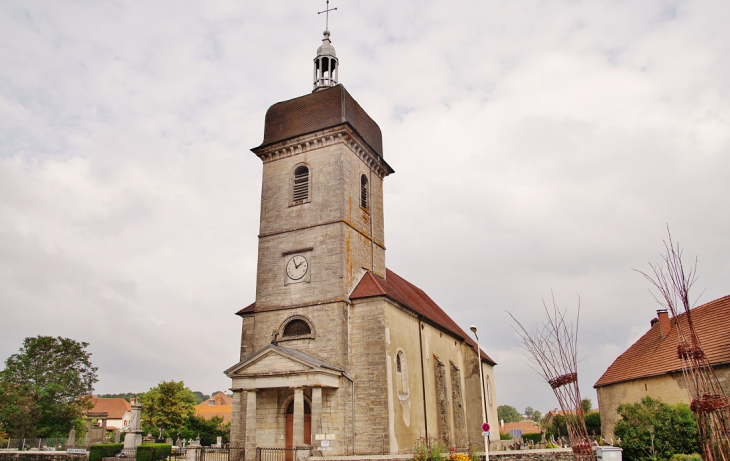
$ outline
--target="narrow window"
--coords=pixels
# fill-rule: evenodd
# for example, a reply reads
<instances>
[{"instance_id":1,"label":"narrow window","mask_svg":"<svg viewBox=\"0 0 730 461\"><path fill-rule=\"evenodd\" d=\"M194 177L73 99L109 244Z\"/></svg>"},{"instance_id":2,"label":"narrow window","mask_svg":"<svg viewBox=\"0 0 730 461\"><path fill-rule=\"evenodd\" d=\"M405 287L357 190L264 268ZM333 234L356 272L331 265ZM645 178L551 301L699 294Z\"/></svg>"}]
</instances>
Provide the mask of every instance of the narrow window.
<instances>
[{"instance_id":1,"label":"narrow window","mask_svg":"<svg viewBox=\"0 0 730 461\"><path fill-rule=\"evenodd\" d=\"M401 372L401 355L399 352L396 356L396 370L397 372Z\"/></svg>"},{"instance_id":2,"label":"narrow window","mask_svg":"<svg viewBox=\"0 0 730 461\"><path fill-rule=\"evenodd\" d=\"M368 181L364 173L361 177L360 203L362 208L368 209Z\"/></svg>"},{"instance_id":3,"label":"narrow window","mask_svg":"<svg viewBox=\"0 0 730 461\"><path fill-rule=\"evenodd\" d=\"M301 203L309 199L309 169L303 165L296 168L294 172L293 201L295 203Z\"/></svg>"}]
</instances>

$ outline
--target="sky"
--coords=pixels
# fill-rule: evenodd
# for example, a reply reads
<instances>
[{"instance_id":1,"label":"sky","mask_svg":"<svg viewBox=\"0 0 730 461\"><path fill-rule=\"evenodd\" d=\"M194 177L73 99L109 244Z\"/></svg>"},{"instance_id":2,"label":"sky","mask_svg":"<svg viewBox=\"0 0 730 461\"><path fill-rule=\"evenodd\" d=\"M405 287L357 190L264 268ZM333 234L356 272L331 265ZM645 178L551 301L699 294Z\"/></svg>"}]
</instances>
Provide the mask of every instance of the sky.
<instances>
[{"instance_id":1,"label":"sky","mask_svg":"<svg viewBox=\"0 0 730 461\"><path fill-rule=\"evenodd\" d=\"M660 260L668 225L690 264L697 257L699 278L691 293L698 305L730 294L730 180L730 2L697 0L587 1L334 1L329 26L340 63L339 80L383 130L385 160L397 171L385 180L386 265L425 291L465 329L476 324L483 349L495 360L497 403L546 411L558 406L549 386L530 368L508 312L531 329L543 319L543 300L556 303L574 317L579 307L579 380L582 394L597 404L593 385L617 356L647 331L657 308L646 281L636 271ZM209 393L231 387L223 371L237 362L241 323L234 313L254 301L262 165L250 149L262 142L265 111L270 105L311 92L312 64L324 30L324 1L90 1L36 2L0 0L0 361L17 352L26 336L51 335L86 341L99 377L97 393L143 392L164 380L183 380L190 389Z\"/></svg>"}]
</instances>

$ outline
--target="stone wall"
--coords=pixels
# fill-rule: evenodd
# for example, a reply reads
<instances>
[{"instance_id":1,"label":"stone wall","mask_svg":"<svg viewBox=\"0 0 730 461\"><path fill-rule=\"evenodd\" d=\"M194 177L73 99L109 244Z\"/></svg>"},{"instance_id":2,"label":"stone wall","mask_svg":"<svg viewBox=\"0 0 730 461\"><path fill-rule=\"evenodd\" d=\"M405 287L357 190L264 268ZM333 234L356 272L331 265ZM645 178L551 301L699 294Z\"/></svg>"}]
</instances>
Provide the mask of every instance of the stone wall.
<instances>
[{"instance_id":1,"label":"stone wall","mask_svg":"<svg viewBox=\"0 0 730 461\"><path fill-rule=\"evenodd\" d=\"M353 304L351 310L351 371L355 389L355 430L357 434L355 449L357 453L382 453L383 446L390 447L388 408L388 386L386 364L384 313L384 303L380 301L367 301Z\"/></svg>"},{"instance_id":2,"label":"stone wall","mask_svg":"<svg viewBox=\"0 0 730 461\"><path fill-rule=\"evenodd\" d=\"M41 451L29 451L17 452L0 450L0 461L88 461L88 454L69 454L65 452Z\"/></svg>"}]
</instances>

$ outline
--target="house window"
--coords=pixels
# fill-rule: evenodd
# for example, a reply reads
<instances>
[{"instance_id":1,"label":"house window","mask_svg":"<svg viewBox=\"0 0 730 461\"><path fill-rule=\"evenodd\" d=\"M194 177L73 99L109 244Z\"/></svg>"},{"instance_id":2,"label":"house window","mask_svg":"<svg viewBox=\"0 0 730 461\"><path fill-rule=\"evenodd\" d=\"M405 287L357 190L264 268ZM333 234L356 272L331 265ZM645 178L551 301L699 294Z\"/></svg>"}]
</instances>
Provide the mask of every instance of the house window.
<instances>
[{"instance_id":1,"label":"house window","mask_svg":"<svg viewBox=\"0 0 730 461\"><path fill-rule=\"evenodd\" d=\"M367 177L363 174L361 177L360 201L361 208L368 209L368 182Z\"/></svg>"},{"instance_id":2,"label":"house window","mask_svg":"<svg viewBox=\"0 0 730 461\"><path fill-rule=\"evenodd\" d=\"M311 335L311 329L308 323L301 319L295 319L286 324L284 328L283 335L285 337Z\"/></svg>"},{"instance_id":3,"label":"house window","mask_svg":"<svg viewBox=\"0 0 730 461\"><path fill-rule=\"evenodd\" d=\"M300 165L294 170L293 187L293 203L296 204L302 203L309 200L309 168L304 165Z\"/></svg>"}]
</instances>

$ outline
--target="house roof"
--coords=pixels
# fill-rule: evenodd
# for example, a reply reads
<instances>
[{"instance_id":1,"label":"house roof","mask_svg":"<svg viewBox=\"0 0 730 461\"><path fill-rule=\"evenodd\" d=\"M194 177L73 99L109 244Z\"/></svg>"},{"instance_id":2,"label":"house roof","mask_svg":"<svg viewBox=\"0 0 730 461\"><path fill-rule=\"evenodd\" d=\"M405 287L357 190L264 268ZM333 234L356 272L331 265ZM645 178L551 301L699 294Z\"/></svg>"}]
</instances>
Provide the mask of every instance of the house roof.
<instances>
[{"instance_id":1,"label":"house roof","mask_svg":"<svg viewBox=\"0 0 730 461\"><path fill-rule=\"evenodd\" d=\"M223 418L223 424L228 424L231 420L232 408L232 404L228 405L208 405L207 402L203 402L195 407L196 416L201 417L208 420L215 416L219 416Z\"/></svg>"},{"instance_id":2,"label":"house roof","mask_svg":"<svg viewBox=\"0 0 730 461\"><path fill-rule=\"evenodd\" d=\"M92 403L93 407L89 412L106 412L109 419L122 419L126 411L131 411L131 404L122 398L100 398L92 395Z\"/></svg>"},{"instance_id":3,"label":"house roof","mask_svg":"<svg viewBox=\"0 0 730 461\"><path fill-rule=\"evenodd\" d=\"M683 365L677 354L678 338L676 322L678 321L683 332L688 333L687 314L683 313L676 318L670 319L670 333L662 337L660 331L660 323L656 322L646 333L614 361L595 384L595 388L620 382L660 375L681 370ZM695 330L706 356L712 364L730 363L730 295L691 309L690 314Z\"/></svg>"},{"instance_id":4,"label":"house roof","mask_svg":"<svg viewBox=\"0 0 730 461\"><path fill-rule=\"evenodd\" d=\"M214 400L214 405L232 405L232 398L226 394L222 392L220 392L212 396L210 400Z\"/></svg>"},{"instance_id":5,"label":"house roof","mask_svg":"<svg viewBox=\"0 0 730 461\"><path fill-rule=\"evenodd\" d=\"M509 433L510 430L518 429L522 430L522 434L533 433L541 433L540 427L536 425L534 421L521 421L519 422L504 423L504 426L499 428L499 431L503 433Z\"/></svg>"},{"instance_id":6,"label":"house roof","mask_svg":"<svg viewBox=\"0 0 730 461\"><path fill-rule=\"evenodd\" d=\"M394 300L418 314L431 323L445 330L466 342L476 350L477 345L424 291L407 281L389 269L386 269L386 278L384 279L368 271L352 293L350 299L361 299L370 297L385 296ZM483 361L496 365L494 361L482 350L480 354Z\"/></svg>"}]
</instances>

